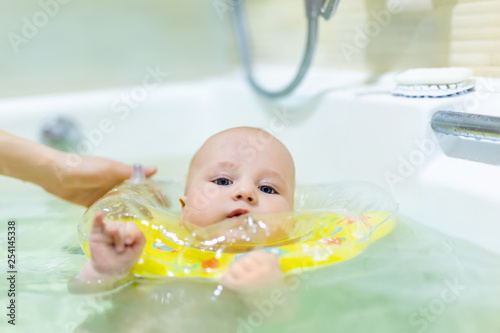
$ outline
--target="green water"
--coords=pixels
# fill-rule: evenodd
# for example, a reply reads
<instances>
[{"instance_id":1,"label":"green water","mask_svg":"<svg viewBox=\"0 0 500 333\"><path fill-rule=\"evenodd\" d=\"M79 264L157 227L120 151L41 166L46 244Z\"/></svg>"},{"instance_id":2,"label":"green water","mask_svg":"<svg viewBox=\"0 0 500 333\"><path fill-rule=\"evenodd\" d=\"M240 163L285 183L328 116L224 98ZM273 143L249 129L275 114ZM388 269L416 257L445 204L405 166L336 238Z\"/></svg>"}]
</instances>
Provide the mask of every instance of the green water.
<instances>
[{"instance_id":1,"label":"green water","mask_svg":"<svg viewBox=\"0 0 500 333\"><path fill-rule=\"evenodd\" d=\"M2 309L0 332L308 332L408 332L500 332L500 256L489 253L467 242L445 236L400 215L398 221L399 225L393 233L369 247L367 251L355 259L308 272L291 278L287 283L265 290L253 304L245 304L239 296L225 290L219 295L214 295L216 284L168 280L143 280L114 292L96 295L74 295L67 292L67 281L76 274L86 261L78 243L76 227L83 210L38 192L32 195L13 196L0 202L1 222L1 252L6 253L6 223L9 218L17 221L17 253L18 263L16 311L16 327L7 324L6 307L8 303L6 277L0 285L0 304ZM2 271L7 275L5 255L1 255Z\"/></svg>"}]
</instances>

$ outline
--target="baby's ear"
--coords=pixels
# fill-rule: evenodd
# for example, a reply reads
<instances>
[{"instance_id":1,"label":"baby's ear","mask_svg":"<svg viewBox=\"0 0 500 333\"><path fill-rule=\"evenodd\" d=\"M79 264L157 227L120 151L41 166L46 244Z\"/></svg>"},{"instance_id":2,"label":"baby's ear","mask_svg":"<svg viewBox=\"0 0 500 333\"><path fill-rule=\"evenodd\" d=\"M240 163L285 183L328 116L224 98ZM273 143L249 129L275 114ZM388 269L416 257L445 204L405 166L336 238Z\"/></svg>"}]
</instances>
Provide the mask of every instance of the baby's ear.
<instances>
[{"instance_id":1,"label":"baby's ear","mask_svg":"<svg viewBox=\"0 0 500 333\"><path fill-rule=\"evenodd\" d=\"M186 200L186 196L183 196L179 198L179 200L181 204L181 220L183 220L185 204Z\"/></svg>"}]
</instances>

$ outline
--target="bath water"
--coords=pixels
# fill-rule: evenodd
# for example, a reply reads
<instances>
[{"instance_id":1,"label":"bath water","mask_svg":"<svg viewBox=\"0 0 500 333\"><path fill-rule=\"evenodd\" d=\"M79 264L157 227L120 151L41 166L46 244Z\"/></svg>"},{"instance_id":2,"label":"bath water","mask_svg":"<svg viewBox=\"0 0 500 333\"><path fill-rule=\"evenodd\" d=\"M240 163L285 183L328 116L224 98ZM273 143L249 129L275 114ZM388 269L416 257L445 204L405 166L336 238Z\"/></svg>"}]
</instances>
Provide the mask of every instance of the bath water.
<instances>
[{"instance_id":1,"label":"bath water","mask_svg":"<svg viewBox=\"0 0 500 333\"><path fill-rule=\"evenodd\" d=\"M115 291L94 295L74 295L67 292L67 280L76 275L87 260L79 246L76 228L84 209L67 204L27 185L25 191L14 191L0 201L1 222L0 237L2 253L7 253L6 237L8 219L15 219L17 224L17 245L16 326L8 325L7 308L8 302L6 278L2 278L0 294L1 315L0 332L382 332L406 333L421 332L500 332L500 256L486 251L466 241L452 238L405 217L403 213L398 216L398 226L391 234L373 244L362 254L354 259L291 276L285 283L271 287L253 300L245 302L237 295L227 290L220 290L215 283L180 280L151 280L143 279ZM7 266L6 255L2 255L1 266L6 276Z\"/></svg>"}]
</instances>

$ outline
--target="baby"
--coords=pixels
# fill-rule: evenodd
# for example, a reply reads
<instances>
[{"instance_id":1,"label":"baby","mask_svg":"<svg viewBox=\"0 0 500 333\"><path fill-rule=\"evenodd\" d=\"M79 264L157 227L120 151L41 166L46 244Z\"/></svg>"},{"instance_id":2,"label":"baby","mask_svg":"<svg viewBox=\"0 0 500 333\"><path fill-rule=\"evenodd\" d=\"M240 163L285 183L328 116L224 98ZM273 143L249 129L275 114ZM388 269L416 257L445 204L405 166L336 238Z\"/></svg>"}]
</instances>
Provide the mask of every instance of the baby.
<instances>
[{"instance_id":1,"label":"baby","mask_svg":"<svg viewBox=\"0 0 500 333\"><path fill-rule=\"evenodd\" d=\"M206 227L245 214L279 213L293 210L295 171L293 159L287 148L277 139L265 131L249 127L239 127L223 131L210 137L193 157L190 165L184 194L180 199L182 208L181 219L193 227ZM92 260L88 262L74 281L78 284L88 285L93 281L108 288L127 279L131 269L140 257L145 244L145 237L134 222L104 222L102 212L95 215L91 229L89 241ZM263 251L253 251L236 261L221 278L221 282L225 287L235 290L242 290L280 277L282 273L277 256Z\"/></svg>"}]
</instances>

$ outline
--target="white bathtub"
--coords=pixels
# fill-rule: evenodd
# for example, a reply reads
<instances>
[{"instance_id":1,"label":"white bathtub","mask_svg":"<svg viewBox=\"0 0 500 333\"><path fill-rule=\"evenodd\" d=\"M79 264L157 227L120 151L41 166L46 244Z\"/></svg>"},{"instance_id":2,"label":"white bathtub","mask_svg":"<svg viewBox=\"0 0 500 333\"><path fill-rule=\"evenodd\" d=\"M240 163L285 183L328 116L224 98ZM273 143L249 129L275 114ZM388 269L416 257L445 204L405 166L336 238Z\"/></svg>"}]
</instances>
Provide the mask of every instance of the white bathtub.
<instances>
[{"instance_id":1,"label":"white bathtub","mask_svg":"<svg viewBox=\"0 0 500 333\"><path fill-rule=\"evenodd\" d=\"M0 129L37 141L43 117L54 114L70 115L81 125L87 138L78 151L117 159L127 162L155 163L160 166L159 179L184 174L190 157L208 136L227 127L245 125L266 128L286 144L295 158L298 183L314 183L353 179L371 182L391 190L399 204L401 213L453 236L467 239L500 254L500 243L497 238L500 233L500 166L491 163L491 154L500 154L498 145L446 137L438 139L428 123L436 110L453 110L500 116L500 97L498 81L482 79L475 93L459 97L436 99L410 99L391 96L388 92L392 85L391 74L375 80L365 73L353 72L323 72L310 74L306 83L293 97L278 101L261 99L252 93L238 72L201 81L132 87L109 90L45 96L38 96L0 101ZM0 184L2 199L22 184L1 177ZM270 81L282 77L282 70L268 71ZM476 153L471 157L465 146L471 145ZM128 96L129 104L123 101Z\"/></svg>"},{"instance_id":2,"label":"white bathtub","mask_svg":"<svg viewBox=\"0 0 500 333\"><path fill-rule=\"evenodd\" d=\"M396 230L354 259L298 275L296 289L284 286L279 288L299 302L262 310L261 304L242 311L237 300L224 291L214 303L215 285L200 285L179 281L142 281L139 287L125 288L106 296L68 294L67 281L78 272L87 260L79 248L76 225L85 210L59 200L33 185L0 176L0 218L17 222L17 326L0 321L0 331L73 332L98 327L101 332L137 332L145 322L154 323L159 331L226 331L231 332L330 331L331 327L350 327L349 332L494 332L498 327L499 265L500 169L493 154L500 156L498 145L454 138L438 139L428 124L434 111L447 109L499 115L500 96L483 86L474 94L448 99L410 99L394 97L387 92L392 85L391 75L376 79L359 72L311 73L306 83L294 97L277 102L256 98L237 72L203 81L134 87L111 90L26 98L0 101L0 129L37 141L43 117L55 114L69 115L76 119L86 136L76 151L109 157L126 162L159 165L159 179L184 177L190 157L208 136L225 128L242 125L266 128L287 144L295 158L298 183L308 184L353 179L368 181L389 189L399 203L400 213ZM277 324L264 322L265 318L282 312L286 315ZM269 81L283 79L281 70L268 70ZM2 223L0 246L6 248L6 224ZM2 291L0 304L10 304L12 297ZM184 325L195 325L196 329L183 329ZM424 227L421 222L444 233ZM121 98L129 98L131 108Z\"/></svg>"}]
</instances>

